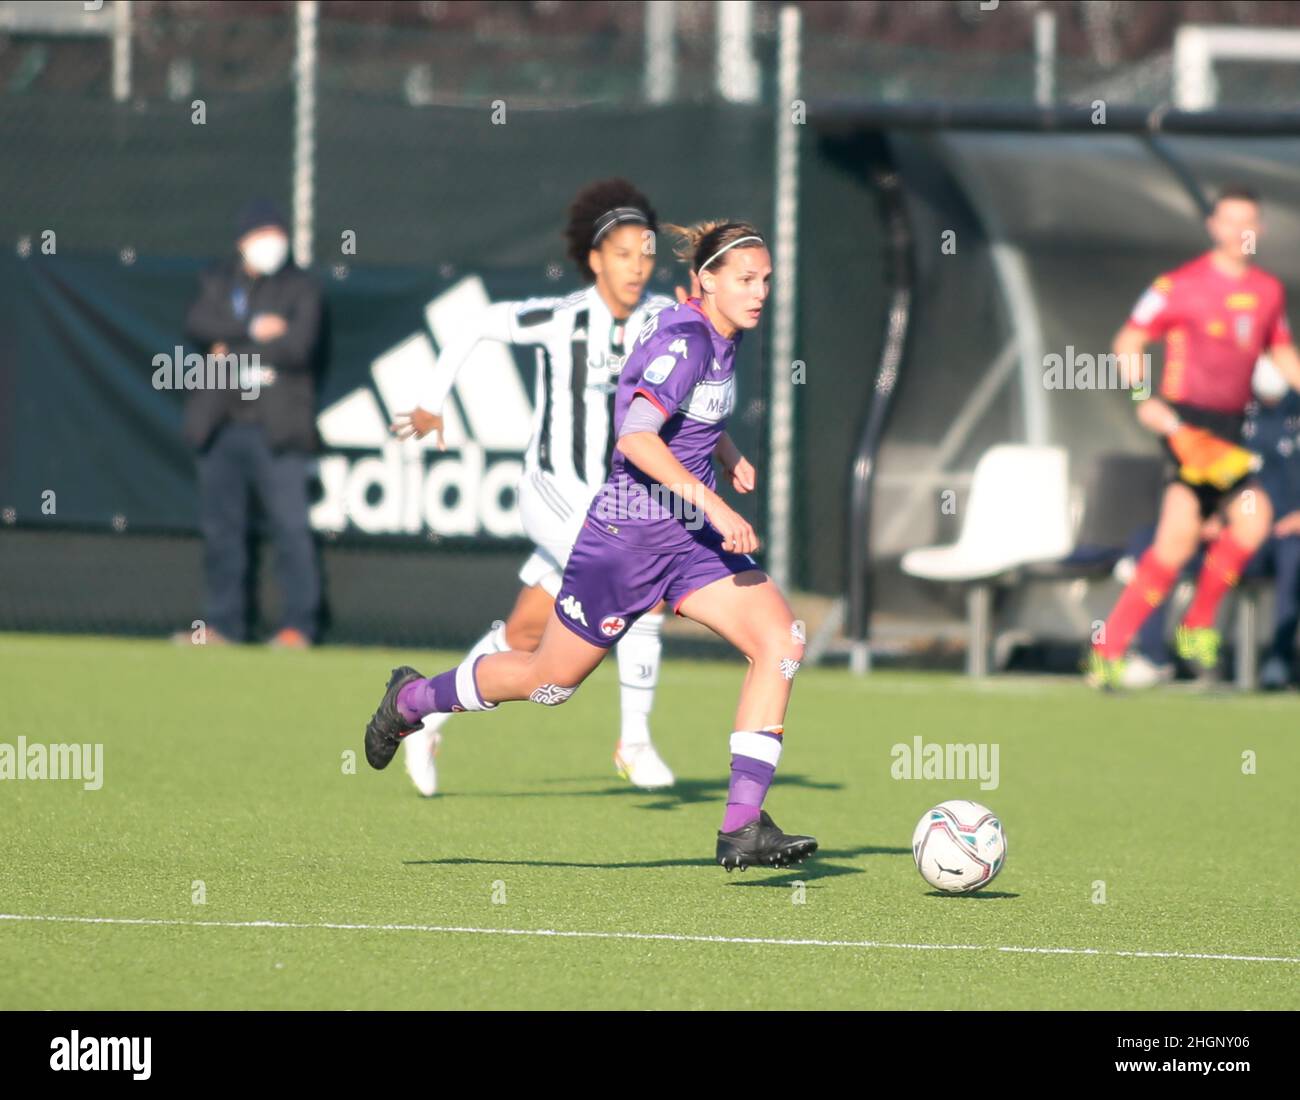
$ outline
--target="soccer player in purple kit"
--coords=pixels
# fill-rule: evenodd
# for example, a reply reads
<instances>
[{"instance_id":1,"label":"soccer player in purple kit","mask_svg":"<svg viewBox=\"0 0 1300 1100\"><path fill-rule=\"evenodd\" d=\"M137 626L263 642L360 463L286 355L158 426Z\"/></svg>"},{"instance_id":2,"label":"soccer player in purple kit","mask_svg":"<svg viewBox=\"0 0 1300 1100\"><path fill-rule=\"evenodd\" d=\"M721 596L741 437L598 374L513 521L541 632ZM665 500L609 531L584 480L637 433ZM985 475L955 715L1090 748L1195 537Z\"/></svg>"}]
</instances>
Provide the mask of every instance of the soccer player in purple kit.
<instances>
[{"instance_id":1,"label":"soccer player in purple kit","mask_svg":"<svg viewBox=\"0 0 1300 1100\"><path fill-rule=\"evenodd\" d=\"M813 837L784 834L762 807L782 751L785 711L804 649L803 633L780 590L749 556L759 547L754 530L716 493L715 458L738 493L753 491L756 473L725 432L726 421L735 406L735 353L744 331L757 327L770 288L771 258L761 234L746 222L710 222L687 228L664 226L682 237L682 251L700 285L700 296L660 312L646 324L623 368L616 397L617 446L609 478L594 499L566 567L554 611L537 649L475 656L428 680L408 666L395 669L364 737L367 760L375 769L387 766L401 741L430 713L492 710L502 702L524 699L550 706L565 702L636 619L663 600L736 646L749 661L730 740L731 774L726 812L716 841L716 860L726 869L799 863L818 849Z\"/></svg>"}]
</instances>

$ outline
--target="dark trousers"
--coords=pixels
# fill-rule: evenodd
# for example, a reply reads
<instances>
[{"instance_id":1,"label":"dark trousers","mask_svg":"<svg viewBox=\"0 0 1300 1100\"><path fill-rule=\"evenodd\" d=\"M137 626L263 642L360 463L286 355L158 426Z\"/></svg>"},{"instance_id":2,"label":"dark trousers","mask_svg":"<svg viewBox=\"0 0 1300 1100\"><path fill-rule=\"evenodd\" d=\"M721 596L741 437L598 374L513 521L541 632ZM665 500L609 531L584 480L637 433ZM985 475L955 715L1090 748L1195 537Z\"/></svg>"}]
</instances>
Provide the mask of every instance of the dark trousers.
<instances>
[{"instance_id":1,"label":"dark trousers","mask_svg":"<svg viewBox=\"0 0 1300 1100\"><path fill-rule=\"evenodd\" d=\"M320 599L320 584L315 548L308 521L309 457L301 453L271 451L260 425L229 422L219 429L209 449L199 456L200 523L204 541L208 625L235 641L247 639L249 576L249 538L254 495L268 521L283 608L282 627L294 628L314 638Z\"/></svg>"},{"instance_id":2,"label":"dark trousers","mask_svg":"<svg viewBox=\"0 0 1300 1100\"><path fill-rule=\"evenodd\" d=\"M1270 537L1252 560L1246 571L1247 576L1272 574L1275 578L1275 603L1273 636L1264 658L1277 657L1290 667L1294 659L1297 625L1300 620L1300 536L1289 535L1281 538Z\"/></svg>"}]
</instances>

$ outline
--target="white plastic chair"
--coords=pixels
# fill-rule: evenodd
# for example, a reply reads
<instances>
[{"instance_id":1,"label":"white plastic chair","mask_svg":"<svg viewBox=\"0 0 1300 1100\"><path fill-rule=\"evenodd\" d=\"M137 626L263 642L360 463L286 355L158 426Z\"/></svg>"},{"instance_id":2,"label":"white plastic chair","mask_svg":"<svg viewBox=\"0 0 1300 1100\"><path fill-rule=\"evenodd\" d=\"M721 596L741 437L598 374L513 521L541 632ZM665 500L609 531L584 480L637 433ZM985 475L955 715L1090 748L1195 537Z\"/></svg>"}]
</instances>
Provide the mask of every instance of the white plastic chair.
<instances>
[{"instance_id":1,"label":"white plastic chair","mask_svg":"<svg viewBox=\"0 0 1300 1100\"><path fill-rule=\"evenodd\" d=\"M921 548L907 552L900 561L904 573L933 581L968 584L968 616L970 631L967 670L971 676L987 675L993 581L1021 565L1063 559L1072 551L1074 539L1066 450L1056 447L1005 444L994 446L981 457L975 469L965 515L956 544Z\"/></svg>"}]
</instances>

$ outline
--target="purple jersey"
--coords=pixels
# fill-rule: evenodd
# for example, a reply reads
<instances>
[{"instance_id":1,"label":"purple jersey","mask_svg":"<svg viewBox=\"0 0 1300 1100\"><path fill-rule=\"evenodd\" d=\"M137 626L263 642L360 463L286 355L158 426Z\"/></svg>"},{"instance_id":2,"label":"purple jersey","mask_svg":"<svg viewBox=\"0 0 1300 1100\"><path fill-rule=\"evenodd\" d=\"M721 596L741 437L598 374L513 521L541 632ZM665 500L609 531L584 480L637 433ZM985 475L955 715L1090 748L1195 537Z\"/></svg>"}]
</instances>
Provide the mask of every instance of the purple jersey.
<instances>
[{"instance_id":1,"label":"purple jersey","mask_svg":"<svg viewBox=\"0 0 1300 1100\"><path fill-rule=\"evenodd\" d=\"M647 323L622 368L616 396L614 420L617 434L635 396L642 395L654 403L668 418L659 434L687 471L711 489L716 487L712 456L735 404L735 355L742 333L729 339L720 336L694 300L661 311ZM659 551L680 549L719 538L701 510L663 488L615 449L609 477L589 508L587 525L629 549Z\"/></svg>"}]
</instances>

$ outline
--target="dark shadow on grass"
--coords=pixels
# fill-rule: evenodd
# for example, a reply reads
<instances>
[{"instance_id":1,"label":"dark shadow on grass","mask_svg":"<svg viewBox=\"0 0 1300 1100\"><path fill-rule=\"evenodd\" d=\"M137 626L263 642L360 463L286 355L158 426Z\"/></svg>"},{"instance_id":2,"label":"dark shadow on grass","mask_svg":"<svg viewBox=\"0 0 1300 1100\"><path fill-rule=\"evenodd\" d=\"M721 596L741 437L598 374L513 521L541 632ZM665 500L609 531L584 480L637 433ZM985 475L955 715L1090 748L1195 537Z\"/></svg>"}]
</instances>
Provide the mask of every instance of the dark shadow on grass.
<instances>
[{"instance_id":1,"label":"dark shadow on grass","mask_svg":"<svg viewBox=\"0 0 1300 1100\"><path fill-rule=\"evenodd\" d=\"M521 866L545 868L567 868L613 870L634 869L658 869L674 867L717 866L716 861L710 858L678 859L666 859L612 863L547 860L520 860L461 857L449 857L439 859L417 860L402 860L404 866ZM910 854L909 848L858 847L820 852L796 871L783 871L775 877L769 877L771 872L759 867L751 869L764 875L764 879L754 884L785 885L790 882L864 872L860 868L838 867L821 861L833 859L850 859L860 855ZM733 877L738 874L747 876L746 872L730 872Z\"/></svg>"},{"instance_id":2,"label":"dark shadow on grass","mask_svg":"<svg viewBox=\"0 0 1300 1100\"><path fill-rule=\"evenodd\" d=\"M673 810L681 806L722 800L728 789L728 780L723 777L716 779L678 779L672 788L657 791L640 789L625 783L614 783L591 789L544 791L456 791L439 794L437 798L458 798L603 797L639 798L648 800L638 808L657 811ZM832 782L819 782L798 774L779 776L773 783L774 788L788 787L820 791L840 791L843 784ZM604 777L576 777L570 780L550 780L546 782L600 782Z\"/></svg>"},{"instance_id":3,"label":"dark shadow on grass","mask_svg":"<svg viewBox=\"0 0 1300 1100\"><path fill-rule=\"evenodd\" d=\"M911 849L907 847L890 847L862 846L862 847L839 849L819 849L816 858L845 859L861 855L911 855Z\"/></svg>"},{"instance_id":4,"label":"dark shadow on grass","mask_svg":"<svg viewBox=\"0 0 1300 1100\"><path fill-rule=\"evenodd\" d=\"M1019 898L1019 894L1011 892L993 891L975 891L967 893L950 893L942 891L930 891L924 896L951 899L968 899L989 900Z\"/></svg>"},{"instance_id":5,"label":"dark shadow on grass","mask_svg":"<svg viewBox=\"0 0 1300 1100\"><path fill-rule=\"evenodd\" d=\"M815 890L817 880L865 873L864 869L817 862L814 856L810 861L795 868L783 870L777 873L758 868L749 869L759 873L751 876L750 871L734 871L727 874L726 886L779 888L789 889L796 883L804 883Z\"/></svg>"},{"instance_id":6,"label":"dark shadow on grass","mask_svg":"<svg viewBox=\"0 0 1300 1100\"><path fill-rule=\"evenodd\" d=\"M523 866L528 867L614 870L631 869L657 869L675 867L704 866L716 866L715 860L706 858L690 859L668 859L613 863L541 860L480 859L465 857L451 857L442 859L418 860L403 860L403 864L409 866L449 866L466 865L489 866Z\"/></svg>"},{"instance_id":7,"label":"dark shadow on grass","mask_svg":"<svg viewBox=\"0 0 1300 1100\"><path fill-rule=\"evenodd\" d=\"M757 878L736 880L738 875L747 876L748 872L730 872L730 885L788 888L796 882L812 883L819 879L866 873L864 868L842 866L827 861L849 859L865 855L911 855L911 848L862 846L857 848L835 849L822 849L806 863L776 874L766 873Z\"/></svg>"}]
</instances>

